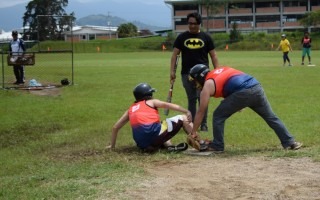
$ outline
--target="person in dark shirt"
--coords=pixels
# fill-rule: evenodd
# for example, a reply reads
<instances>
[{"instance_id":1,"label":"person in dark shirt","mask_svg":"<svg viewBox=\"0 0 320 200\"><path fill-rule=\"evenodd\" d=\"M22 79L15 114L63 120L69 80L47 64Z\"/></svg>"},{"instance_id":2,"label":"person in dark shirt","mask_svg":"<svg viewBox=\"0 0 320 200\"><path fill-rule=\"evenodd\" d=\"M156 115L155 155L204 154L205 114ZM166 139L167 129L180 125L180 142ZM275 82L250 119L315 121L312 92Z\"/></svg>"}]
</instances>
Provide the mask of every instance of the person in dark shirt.
<instances>
[{"instance_id":1,"label":"person in dark shirt","mask_svg":"<svg viewBox=\"0 0 320 200\"><path fill-rule=\"evenodd\" d=\"M174 43L174 47L171 59L170 79L170 83L173 83L175 81L176 77L174 66L175 66L177 56L181 54L182 61L181 74L182 81L188 100L188 108L194 117L197 109L197 105L199 100L199 92L193 83L188 81L188 74L190 69L196 64L204 64L209 66L209 62L208 55L210 56L214 69L218 67L218 61L214 43L211 37L206 33L201 31L200 28L202 21L200 14L196 13L191 13L187 15L187 21L189 30L182 33L177 37ZM207 115L205 115L201 125L201 131L208 131L207 122Z\"/></svg>"}]
</instances>

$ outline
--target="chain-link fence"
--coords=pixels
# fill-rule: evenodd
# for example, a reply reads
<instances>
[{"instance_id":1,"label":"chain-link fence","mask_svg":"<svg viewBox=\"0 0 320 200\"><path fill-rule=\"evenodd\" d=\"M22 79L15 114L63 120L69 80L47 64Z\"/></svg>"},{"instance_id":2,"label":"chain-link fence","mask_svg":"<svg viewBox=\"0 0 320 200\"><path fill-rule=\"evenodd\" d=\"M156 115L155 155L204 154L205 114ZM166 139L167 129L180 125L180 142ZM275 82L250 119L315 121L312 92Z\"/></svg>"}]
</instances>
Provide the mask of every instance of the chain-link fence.
<instances>
[{"instance_id":1,"label":"chain-link fence","mask_svg":"<svg viewBox=\"0 0 320 200\"><path fill-rule=\"evenodd\" d=\"M73 85L73 51L71 50L52 51L49 49L46 51L27 51L23 56L17 57L10 56L9 52L4 50L5 48L0 47L1 51L1 58L2 68L1 72L2 82L2 89L11 88L18 88L40 86L44 87L57 86L61 85L62 80L68 79L69 83ZM16 85L16 79L14 73L14 65L24 65L24 84ZM9 43L2 43L0 46L9 45ZM33 46L38 44L35 43Z\"/></svg>"},{"instance_id":2,"label":"chain-link fence","mask_svg":"<svg viewBox=\"0 0 320 200\"><path fill-rule=\"evenodd\" d=\"M31 29L24 32L24 45L26 50L23 55L13 52L9 52L10 41L0 42L1 77L2 79L1 84L3 89L10 88L27 88L52 87L69 84L74 84L74 73L73 50L73 40L64 41L62 36L64 31L71 31L71 38L73 37L72 26L72 16L63 16L44 15L40 16L37 16L38 30L32 32ZM15 77L18 73L20 81ZM23 80L21 80L21 74L24 74ZM36 40L28 40L33 37ZM24 66L22 68L16 66ZM42 23L43 26L38 25Z\"/></svg>"}]
</instances>

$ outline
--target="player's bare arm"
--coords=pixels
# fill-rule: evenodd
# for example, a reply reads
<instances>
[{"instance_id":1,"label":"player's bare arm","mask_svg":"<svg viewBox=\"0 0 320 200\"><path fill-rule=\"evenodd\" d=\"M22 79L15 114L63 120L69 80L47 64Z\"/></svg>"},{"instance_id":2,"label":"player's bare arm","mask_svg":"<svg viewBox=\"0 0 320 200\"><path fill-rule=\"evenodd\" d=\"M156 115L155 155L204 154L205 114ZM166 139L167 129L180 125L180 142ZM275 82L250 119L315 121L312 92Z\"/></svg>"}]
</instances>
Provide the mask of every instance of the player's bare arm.
<instances>
[{"instance_id":1,"label":"player's bare arm","mask_svg":"<svg viewBox=\"0 0 320 200\"><path fill-rule=\"evenodd\" d=\"M197 131L200 126L205 113L209 103L210 99L210 97L214 95L215 91L215 87L214 82L213 80L207 80L204 84L204 85L200 94L200 103L198 111L196 113L193 126L192 134L196 134Z\"/></svg>"},{"instance_id":2,"label":"player's bare arm","mask_svg":"<svg viewBox=\"0 0 320 200\"><path fill-rule=\"evenodd\" d=\"M177 57L180 53L180 50L176 48L174 48L173 51L170 63L170 82L171 84L174 80L175 81L176 78L175 69L174 70L175 66Z\"/></svg>"},{"instance_id":3,"label":"player's bare arm","mask_svg":"<svg viewBox=\"0 0 320 200\"><path fill-rule=\"evenodd\" d=\"M289 43L288 45L291 52L293 51L292 47Z\"/></svg>"},{"instance_id":4,"label":"player's bare arm","mask_svg":"<svg viewBox=\"0 0 320 200\"><path fill-rule=\"evenodd\" d=\"M187 116L188 121L192 121L192 116L190 111L176 104L166 102L156 99L151 99L153 100L148 100L147 103L150 106L158 108L168 108L168 109L177 111L183 113Z\"/></svg>"},{"instance_id":5,"label":"player's bare arm","mask_svg":"<svg viewBox=\"0 0 320 200\"><path fill-rule=\"evenodd\" d=\"M214 49L210 51L209 54L211 58L212 63L214 68L215 69L219 67L219 64L216 51Z\"/></svg>"},{"instance_id":6,"label":"player's bare arm","mask_svg":"<svg viewBox=\"0 0 320 200\"><path fill-rule=\"evenodd\" d=\"M108 149L114 150L115 148L116 141L119 130L129 121L129 118L128 111L126 111L114 125L112 129L111 141L110 145L109 145L105 148Z\"/></svg>"}]
</instances>

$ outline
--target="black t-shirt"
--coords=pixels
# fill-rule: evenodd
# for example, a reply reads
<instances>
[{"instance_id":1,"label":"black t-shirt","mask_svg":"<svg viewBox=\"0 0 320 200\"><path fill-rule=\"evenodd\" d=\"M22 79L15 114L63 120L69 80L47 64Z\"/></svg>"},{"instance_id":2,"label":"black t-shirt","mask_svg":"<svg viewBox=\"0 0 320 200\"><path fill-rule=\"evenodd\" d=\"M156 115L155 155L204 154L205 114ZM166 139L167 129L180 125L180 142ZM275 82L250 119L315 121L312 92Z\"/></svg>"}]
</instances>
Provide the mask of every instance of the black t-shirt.
<instances>
[{"instance_id":1,"label":"black t-shirt","mask_svg":"<svg viewBox=\"0 0 320 200\"><path fill-rule=\"evenodd\" d=\"M209 62L208 55L209 51L215 49L214 43L211 37L207 34L203 32L200 32L196 34L192 34L188 31L185 32L180 34L177 38L174 43L174 47L179 49L181 51L182 57L182 65L181 74L188 74L190 70L194 65L199 64L204 64L208 66L209 66Z\"/></svg>"}]
</instances>

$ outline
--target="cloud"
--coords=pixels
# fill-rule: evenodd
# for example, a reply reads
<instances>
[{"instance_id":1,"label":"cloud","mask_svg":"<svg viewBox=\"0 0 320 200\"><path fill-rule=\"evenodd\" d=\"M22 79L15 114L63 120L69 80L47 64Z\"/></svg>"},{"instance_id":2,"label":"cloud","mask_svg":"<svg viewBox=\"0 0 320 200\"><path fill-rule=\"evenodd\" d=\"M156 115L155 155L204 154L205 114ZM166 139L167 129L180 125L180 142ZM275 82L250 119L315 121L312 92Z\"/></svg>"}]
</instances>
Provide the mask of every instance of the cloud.
<instances>
[{"instance_id":1,"label":"cloud","mask_svg":"<svg viewBox=\"0 0 320 200\"><path fill-rule=\"evenodd\" d=\"M162 0L112 0L115 1L119 3L141 3L149 5L155 5L164 4L164 1Z\"/></svg>"},{"instance_id":2,"label":"cloud","mask_svg":"<svg viewBox=\"0 0 320 200\"><path fill-rule=\"evenodd\" d=\"M119 3L141 3L149 5L162 5L164 4L164 0L110 0ZM20 4L25 4L27 5L30 0L1 0L0 8L2 8L14 6ZM107 1L103 0L73 0L82 3L86 3L101 2L105 3Z\"/></svg>"},{"instance_id":3,"label":"cloud","mask_svg":"<svg viewBox=\"0 0 320 200\"><path fill-rule=\"evenodd\" d=\"M28 0L2 0L0 6L0 8L2 8L14 6L20 4L24 4L28 5L26 4L30 1Z\"/></svg>"},{"instance_id":4,"label":"cloud","mask_svg":"<svg viewBox=\"0 0 320 200\"><path fill-rule=\"evenodd\" d=\"M170 15L171 17L171 10L164 2L164 0L69 0L69 4L65 9L67 13L75 12L77 19L91 15L95 14L99 14L115 16L122 18L128 21L138 21L142 22L146 24L150 24L158 26L166 27L170 26L171 22ZM0 6L1 10L0 12L0 16L6 16L3 10L14 10L18 12L18 8L20 14L14 16L7 20L1 20L0 24L0 28L8 30L14 29L21 26L22 22L22 16L25 11L25 7L31 0L0 0Z\"/></svg>"},{"instance_id":5,"label":"cloud","mask_svg":"<svg viewBox=\"0 0 320 200\"><path fill-rule=\"evenodd\" d=\"M102 2L102 0L76 0L77 2L84 3L89 3L98 2ZM70 2L69 1L69 3L70 3Z\"/></svg>"}]
</instances>

